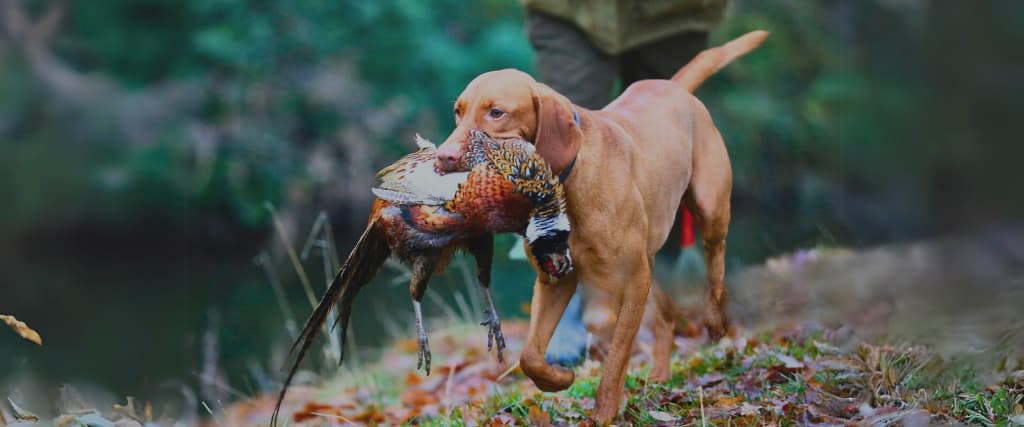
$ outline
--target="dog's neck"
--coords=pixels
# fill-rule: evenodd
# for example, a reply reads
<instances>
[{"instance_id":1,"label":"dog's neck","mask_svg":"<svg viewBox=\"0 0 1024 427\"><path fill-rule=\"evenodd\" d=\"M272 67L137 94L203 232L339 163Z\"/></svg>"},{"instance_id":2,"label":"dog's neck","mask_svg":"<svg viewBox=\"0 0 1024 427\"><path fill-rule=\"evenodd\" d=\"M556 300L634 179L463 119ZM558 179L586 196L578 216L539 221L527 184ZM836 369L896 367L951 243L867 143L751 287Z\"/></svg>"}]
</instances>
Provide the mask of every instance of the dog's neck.
<instances>
[{"instance_id":1,"label":"dog's neck","mask_svg":"<svg viewBox=\"0 0 1024 427\"><path fill-rule=\"evenodd\" d=\"M572 160L559 173L559 180L564 183L569 177L576 163L578 156L580 147L577 147L577 152L573 156ZM583 131L582 121L580 117L579 113L575 105L572 105L572 110L573 118L577 126Z\"/></svg>"}]
</instances>

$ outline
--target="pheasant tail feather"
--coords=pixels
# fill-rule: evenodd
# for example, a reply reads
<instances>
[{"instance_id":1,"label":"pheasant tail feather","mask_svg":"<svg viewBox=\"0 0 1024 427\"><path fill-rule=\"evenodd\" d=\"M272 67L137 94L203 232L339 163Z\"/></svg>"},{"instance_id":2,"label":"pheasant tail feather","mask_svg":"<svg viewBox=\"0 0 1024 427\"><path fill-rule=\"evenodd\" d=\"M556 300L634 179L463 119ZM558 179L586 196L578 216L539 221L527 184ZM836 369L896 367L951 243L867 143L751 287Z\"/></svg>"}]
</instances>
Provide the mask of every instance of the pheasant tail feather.
<instances>
[{"instance_id":1,"label":"pheasant tail feather","mask_svg":"<svg viewBox=\"0 0 1024 427\"><path fill-rule=\"evenodd\" d=\"M311 347L317 333L323 326L332 307L337 305L339 309L337 322L341 323L341 347L339 363L343 360L347 326L353 300L360 289L370 281L390 255L390 250L384 237L378 229L377 221L375 220L369 224L345 262L336 275L325 294L304 326L302 331L290 350L295 357L284 382L272 415L271 426L276 426L281 406L287 390L301 363Z\"/></svg>"}]
</instances>

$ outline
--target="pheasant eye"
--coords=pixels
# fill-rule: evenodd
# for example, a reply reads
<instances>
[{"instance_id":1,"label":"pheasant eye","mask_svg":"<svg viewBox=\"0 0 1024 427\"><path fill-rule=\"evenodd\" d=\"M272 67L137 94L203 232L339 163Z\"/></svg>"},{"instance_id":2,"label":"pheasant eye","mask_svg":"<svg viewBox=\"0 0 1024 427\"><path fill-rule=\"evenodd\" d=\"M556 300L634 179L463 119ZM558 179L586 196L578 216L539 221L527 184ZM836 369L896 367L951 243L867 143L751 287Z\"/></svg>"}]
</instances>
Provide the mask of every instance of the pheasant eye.
<instances>
[{"instance_id":1,"label":"pheasant eye","mask_svg":"<svg viewBox=\"0 0 1024 427\"><path fill-rule=\"evenodd\" d=\"M492 108L489 112L489 117L490 117L494 119L501 118L505 113L505 112L497 108Z\"/></svg>"}]
</instances>

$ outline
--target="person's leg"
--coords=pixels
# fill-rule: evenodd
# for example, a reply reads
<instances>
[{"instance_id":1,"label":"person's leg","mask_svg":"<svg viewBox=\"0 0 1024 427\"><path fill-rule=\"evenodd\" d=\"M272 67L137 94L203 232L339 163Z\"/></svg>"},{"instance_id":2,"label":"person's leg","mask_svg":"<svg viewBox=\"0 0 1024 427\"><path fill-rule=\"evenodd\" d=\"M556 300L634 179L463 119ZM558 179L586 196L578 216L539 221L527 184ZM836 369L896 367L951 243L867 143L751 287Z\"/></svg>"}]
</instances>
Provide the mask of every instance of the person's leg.
<instances>
[{"instance_id":1,"label":"person's leg","mask_svg":"<svg viewBox=\"0 0 1024 427\"><path fill-rule=\"evenodd\" d=\"M538 80L548 85L575 104L588 109L601 109L612 99L614 83L618 72L618 66L614 58L604 54L593 45L583 32L569 22L541 13L530 11L528 15L527 28L530 41L536 52L536 71ZM582 362L585 354L587 332L582 319L581 287L577 288L546 349L545 358L549 363L567 366L573 366Z\"/></svg>"},{"instance_id":2,"label":"person's leg","mask_svg":"<svg viewBox=\"0 0 1024 427\"><path fill-rule=\"evenodd\" d=\"M708 32L685 32L676 35L654 41L625 52L621 55L620 68L620 76L623 88L627 87L635 81L647 79L668 79L703 50L708 47Z\"/></svg>"},{"instance_id":3,"label":"person's leg","mask_svg":"<svg viewBox=\"0 0 1024 427\"><path fill-rule=\"evenodd\" d=\"M582 31L569 22L542 13L529 11L527 22L527 30L530 42L535 51L535 67L538 81L548 85L575 104L588 109L601 109L612 99L614 82L618 73L618 68L615 58L604 54L593 45Z\"/></svg>"},{"instance_id":4,"label":"person's leg","mask_svg":"<svg viewBox=\"0 0 1024 427\"><path fill-rule=\"evenodd\" d=\"M580 364L586 358L587 331L583 318L582 285L576 290L554 332L553 337L548 345L545 357L549 364L570 367Z\"/></svg>"}]
</instances>

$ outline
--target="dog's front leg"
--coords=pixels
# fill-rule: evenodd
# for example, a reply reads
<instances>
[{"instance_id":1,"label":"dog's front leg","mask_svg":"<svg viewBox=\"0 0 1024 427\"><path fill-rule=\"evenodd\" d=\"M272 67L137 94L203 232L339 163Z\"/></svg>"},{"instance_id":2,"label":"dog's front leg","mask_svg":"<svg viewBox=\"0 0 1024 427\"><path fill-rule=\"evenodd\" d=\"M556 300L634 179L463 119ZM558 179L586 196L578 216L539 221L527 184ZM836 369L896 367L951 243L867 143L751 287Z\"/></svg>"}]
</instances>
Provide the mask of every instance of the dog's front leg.
<instances>
[{"instance_id":1,"label":"dog's front leg","mask_svg":"<svg viewBox=\"0 0 1024 427\"><path fill-rule=\"evenodd\" d=\"M598 387L593 418L601 425L611 423L617 415L623 396L623 392L631 353L636 335L641 325L651 282L650 267L646 262L636 262L631 265L638 265L629 279L624 283L618 283L622 293L612 339L612 343L608 353L602 364L602 376ZM598 280L617 280L614 278L601 278ZM613 283L606 286L601 287L612 288Z\"/></svg>"},{"instance_id":2,"label":"dog's front leg","mask_svg":"<svg viewBox=\"0 0 1024 427\"><path fill-rule=\"evenodd\" d=\"M520 361L520 365L525 374L543 391L552 392L563 390L571 385L575 377L572 371L549 365L545 358L546 349L554 331L576 289L578 279L576 273L571 273L553 284L539 278L535 282L531 308L531 312L529 329Z\"/></svg>"}]
</instances>

